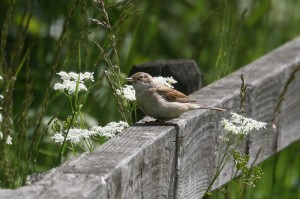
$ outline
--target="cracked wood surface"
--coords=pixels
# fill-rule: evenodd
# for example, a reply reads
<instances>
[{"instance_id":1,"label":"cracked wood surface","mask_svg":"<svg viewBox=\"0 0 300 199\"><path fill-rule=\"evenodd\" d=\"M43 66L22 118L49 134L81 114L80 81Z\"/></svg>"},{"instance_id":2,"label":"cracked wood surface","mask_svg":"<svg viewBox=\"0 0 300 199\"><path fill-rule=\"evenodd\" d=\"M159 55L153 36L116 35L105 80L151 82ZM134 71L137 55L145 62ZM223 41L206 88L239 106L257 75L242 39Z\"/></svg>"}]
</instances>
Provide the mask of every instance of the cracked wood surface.
<instances>
[{"instance_id":1,"label":"cracked wood surface","mask_svg":"<svg viewBox=\"0 0 300 199\"><path fill-rule=\"evenodd\" d=\"M300 72L296 73L292 82L288 85L288 89L285 93L284 100L273 118L274 112L279 101L279 97L295 69L300 66L300 37L291 41L233 73L202 89L195 92L191 95L204 104L226 108L227 112L218 112L206 110L196 110L183 114L180 118L172 120L173 124L163 125L138 124L127 129L91 153L84 153L75 158L52 170L40 181L32 185L22 187L15 190L0 189L0 198L83 198L116 199L126 198L130 199L141 198L185 198L192 199L201 197L214 174L214 170L222 154L222 147L218 140L218 136L224 133L220 124L221 117L229 118L231 112L239 112L240 106L240 73L244 74L245 81L248 85L246 100L246 110L248 117L268 123L268 128L259 133L251 134L241 147L245 152L250 154L252 162L258 150L262 149L257 161L261 162L300 138ZM232 162L229 162L214 185L214 189L229 181L232 174Z\"/></svg>"}]
</instances>

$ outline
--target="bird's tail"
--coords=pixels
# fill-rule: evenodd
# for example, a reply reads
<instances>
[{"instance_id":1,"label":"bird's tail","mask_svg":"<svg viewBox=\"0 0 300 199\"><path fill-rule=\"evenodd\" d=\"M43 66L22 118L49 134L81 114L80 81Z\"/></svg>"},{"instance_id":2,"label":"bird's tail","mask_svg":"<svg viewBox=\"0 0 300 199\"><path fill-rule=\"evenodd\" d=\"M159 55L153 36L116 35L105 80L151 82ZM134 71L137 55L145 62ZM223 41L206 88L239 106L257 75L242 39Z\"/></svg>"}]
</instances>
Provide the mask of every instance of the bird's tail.
<instances>
[{"instance_id":1,"label":"bird's tail","mask_svg":"<svg viewBox=\"0 0 300 199\"><path fill-rule=\"evenodd\" d=\"M189 104L189 108L190 110L197 109L207 109L219 111L226 111L226 110L221 108L204 105L202 105L195 103L189 103L188 106Z\"/></svg>"},{"instance_id":2,"label":"bird's tail","mask_svg":"<svg viewBox=\"0 0 300 199\"><path fill-rule=\"evenodd\" d=\"M199 110L200 109L207 109L219 111L227 111L224 109L216 107L204 106L200 106Z\"/></svg>"}]
</instances>

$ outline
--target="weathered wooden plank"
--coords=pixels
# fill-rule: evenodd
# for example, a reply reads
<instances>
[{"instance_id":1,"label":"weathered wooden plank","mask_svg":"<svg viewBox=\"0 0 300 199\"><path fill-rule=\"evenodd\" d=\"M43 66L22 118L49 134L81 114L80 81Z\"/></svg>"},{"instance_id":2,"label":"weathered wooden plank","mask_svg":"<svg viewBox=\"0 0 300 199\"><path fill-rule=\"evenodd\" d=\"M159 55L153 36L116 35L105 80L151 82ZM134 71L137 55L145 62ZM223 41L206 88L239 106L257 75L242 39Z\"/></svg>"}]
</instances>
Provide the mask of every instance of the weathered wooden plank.
<instances>
[{"instance_id":1,"label":"weathered wooden plank","mask_svg":"<svg viewBox=\"0 0 300 199\"><path fill-rule=\"evenodd\" d=\"M180 120L178 121L180 128L180 148L178 158L178 189L177 193L176 198L193 198L197 195L199 196L205 191L205 187L207 187L214 172L215 150L215 142L217 138L216 131L218 124L218 115L210 111L203 111L200 117L190 117L186 116L186 120Z\"/></svg>"},{"instance_id":2,"label":"weathered wooden plank","mask_svg":"<svg viewBox=\"0 0 300 199\"><path fill-rule=\"evenodd\" d=\"M276 130L278 131L278 135L277 150L281 150L286 147L291 143L298 139L300 139L300 129L299 125L300 121L300 69L295 75L294 79L289 86L284 98L277 121ZM300 68L300 65L297 65L298 69Z\"/></svg>"},{"instance_id":3,"label":"weathered wooden plank","mask_svg":"<svg viewBox=\"0 0 300 199\"><path fill-rule=\"evenodd\" d=\"M299 38L291 42L287 45L285 45L249 65L252 67L247 66L240 70L245 74L245 77L250 89L249 96L251 107L250 117L254 118L260 121L268 122L268 129L254 134L250 134L249 151L253 159L260 149L262 149L258 157L258 162L260 162L278 151L277 147L278 143L282 138L278 139L278 131L272 127L275 126L279 126L279 122L284 122L286 119L285 115L281 120L273 121L274 112L279 102L279 97L294 68L299 64L299 55L300 49ZM300 88L300 83L295 80L292 84L299 88ZM300 118L299 115L294 117L293 122L297 121L300 122ZM293 136L294 141L300 137ZM292 105L287 100L283 102ZM293 92L297 92L297 89L293 89ZM298 99L298 106L300 105L300 101ZM283 116L281 112L279 116ZM286 129L282 129L282 133ZM286 111L286 108L282 109Z\"/></svg>"},{"instance_id":4,"label":"weathered wooden plank","mask_svg":"<svg viewBox=\"0 0 300 199\"><path fill-rule=\"evenodd\" d=\"M175 155L175 146L176 134L173 126L167 126L161 127L145 125L141 125L132 127L113 139L109 140L106 144L91 153L87 153L65 164L57 170L55 176L50 176L36 184L51 184L51 186L46 186L42 196L40 198L58 197L63 196L72 198L72 193L76 193L82 198L153 198L167 198L175 188L170 184L174 183L174 175L173 171L176 160ZM61 189L62 186L71 187L68 194L69 190ZM83 184L82 186L77 185L73 181ZM88 190L91 192L85 192L82 190ZM56 183L52 183L55 178Z\"/></svg>"},{"instance_id":5,"label":"weathered wooden plank","mask_svg":"<svg viewBox=\"0 0 300 199\"><path fill-rule=\"evenodd\" d=\"M295 78L289 86L282 103L273 123L274 110L279 101L279 96L294 70L300 63L300 38L297 38L228 76L192 94L195 99L202 103L225 108L229 111L223 113L205 110L198 110L185 113L179 118L164 126L157 126L149 124L141 124L129 128L91 153L85 153L55 169L49 172L44 179L32 185L13 190L0 190L0 198L97 198L101 199L114 198L200 198L210 182L223 150L222 146L217 137L225 133L220 124L221 118L230 116L230 112L239 112L240 104L240 76L242 72L248 85L246 104L246 113L251 117L261 121L268 122L268 129L260 133L251 135L241 148L253 157L262 146L262 150L258 162L263 160L300 138L300 114L298 110L300 106L300 72L296 73ZM225 168L213 187L217 188L230 180L233 165L232 160Z\"/></svg>"},{"instance_id":6,"label":"weathered wooden plank","mask_svg":"<svg viewBox=\"0 0 300 199\"><path fill-rule=\"evenodd\" d=\"M184 114L184 127L180 136L183 137L181 148L181 152L179 156L179 162L181 162L179 169L179 186L177 194L177 198L195 198L203 195L215 172L216 165L218 164L223 151L218 139L219 135L223 134L224 132L220 124L221 117L229 117L231 111L225 112L219 112L204 110L200 111L195 111ZM226 78L202 89L194 93L192 97L205 104L221 107L234 112L238 112L240 108L240 76L237 75L233 78ZM221 185L225 182L230 179L232 167L231 168L232 163L230 162L224 169L216 183L217 185Z\"/></svg>"},{"instance_id":7,"label":"weathered wooden plank","mask_svg":"<svg viewBox=\"0 0 300 199\"><path fill-rule=\"evenodd\" d=\"M247 146L241 148L248 149L253 161L253 159L260 148L262 148L261 153L257 162L260 162L276 152L277 138L277 133L273 131L271 122L275 108L279 100L280 93L293 70L300 62L300 37L291 42L239 70L217 82L206 87L195 93L195 97L200 101L208 103L211 105L220 106L232 112L238 112L240 105L239 98L240 80L239 82L240 74L243 73L249 88L247 92L248 97L247 102L249 116L257 120L267 122L268 124L268 129L256 134L251 134ZM189 122L189 118L195 119L194 121L199 130L204 124L200 122L206 117L205 113L202 114L198 111L186 113L184 118L185 124L181 149L185 153L179 154L180 169L179 178L179 186L177 198L196 198L202 195L211 179L211 173L218 163L218 156L214 162L211 158L216 154L220 155L221 151L214 151L210 146L218 144L217 137L222 131L216 124L211 126L198 140L196 134L200 134L204 131L190 130L189 129L193 122ZM295 127L287 127L294 130L290 137L290 141L296 141L299 137L299 132L295 129L300 128L300 118L298 113L293 113L293 119L286 121ZM233 165L232 161L230 161L215 184L214 188L221 186L230 179ZM284 103L294 107L300 107L299 94L296 94L296 99L292 105L288 101ZM228 113L215 113L216 119L211 119L206 122L219 122L218 114L225 114L221 117L228 117ZM300 88L299 82L296 77L294 84L294 94ZM212 134L209 140L201 140L210 133ZM194 173L193 168L197 168L200 173ZM295 99L293 94L290 98ZM286 129L280 129L284 132ZM199 164L192 166L190 164ZM288 120L283 118L282 121ZM207 169L206 173L203 169ZM298 136L293 135L298 133ZM287 145L291 143L291 142L285 144ZM194 152L198 149L197 153Z\"/></svg>"}]
</instances>

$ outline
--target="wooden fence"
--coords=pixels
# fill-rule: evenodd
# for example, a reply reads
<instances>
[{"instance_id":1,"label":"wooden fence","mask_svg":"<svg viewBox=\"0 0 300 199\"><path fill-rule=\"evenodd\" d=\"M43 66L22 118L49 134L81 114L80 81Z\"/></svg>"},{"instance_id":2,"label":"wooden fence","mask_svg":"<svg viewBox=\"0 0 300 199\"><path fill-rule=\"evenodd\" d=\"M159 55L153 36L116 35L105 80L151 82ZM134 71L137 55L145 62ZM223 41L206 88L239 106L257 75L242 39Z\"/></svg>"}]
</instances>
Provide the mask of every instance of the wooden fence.
<instances>
[{"instance_id":1,"label":"wooden fence","mask_svg":"<svg viewBox=\"0 0 300 199\"><path fill-rule=\"evenodd\" d=\"M145 199L162 198L192 199L201 197L212 179L222 151L218 136L224 132L220 123L221 118L228 118L231 112L240 112L240 73L244 75L248 88L246 94L246 111L249 117L268 123L268 128L259 133L251 134L244 143L243 147L246 153L250 153L252 162L256 154L262 148L257 161L260 162L286 147L300 138L300 72L296 72L300 70L300 38L296 38L268 54L258 59L235 72L193 93L192 97L206 104L226 108L226 112L219 112L203 110L196 110L184 114L178 119L173 120L172 124L158 126L140 123L129 128L98 148L94 152L82 154L75 158L52 170L41 180L33 184L13 190L4 189L0 190L0 198L37 198L41 199L58 198L88 198L111 199L130 199L141 198ZM230 179L233 163L229 162L212 188L220 187Z\"/></svg>"}]
</instances>

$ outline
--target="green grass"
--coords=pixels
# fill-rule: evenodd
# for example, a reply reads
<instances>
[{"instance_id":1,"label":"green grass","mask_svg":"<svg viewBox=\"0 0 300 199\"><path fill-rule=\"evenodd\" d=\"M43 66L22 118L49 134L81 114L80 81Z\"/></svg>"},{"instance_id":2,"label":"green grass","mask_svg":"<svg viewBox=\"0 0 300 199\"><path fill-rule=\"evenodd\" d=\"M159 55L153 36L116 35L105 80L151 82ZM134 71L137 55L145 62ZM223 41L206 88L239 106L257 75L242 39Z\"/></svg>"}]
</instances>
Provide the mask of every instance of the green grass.
<instances>
[{"instance_id":1,"label":"green grass","mask_svg":"<svg viewBox=\"0 0 300 199\"><path fill-rule=\"evenodd\" d=\"M265 173L262 179L259 183L253 194L254 198L273 198L275 199L284 198L288 199L297 198L300 194L300 141L297 141L276 155L263 162L262 168Z\"/></svg>"},{"instance_id":2,"label":"green grass","mask_svg":"<svg viewBox=\"0 0 300 199\"><path fill-rule=\"evenodd\" d=\"M294 199L299 197L300 193L300 140L292 144L277 154L264 161L260 165L264 173L261 179L254 188L246 185L246 190L243 196L244 199ZM222 199L228 198L232 199L236 199L240 198L240 192L239 185L235 182L228 185L220 191L212 195L211 198Z\"/></svg>"}]
</instances>

